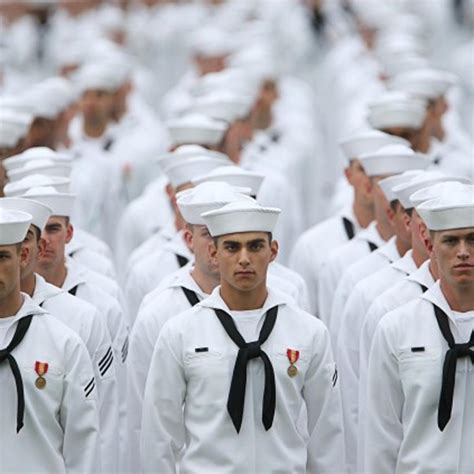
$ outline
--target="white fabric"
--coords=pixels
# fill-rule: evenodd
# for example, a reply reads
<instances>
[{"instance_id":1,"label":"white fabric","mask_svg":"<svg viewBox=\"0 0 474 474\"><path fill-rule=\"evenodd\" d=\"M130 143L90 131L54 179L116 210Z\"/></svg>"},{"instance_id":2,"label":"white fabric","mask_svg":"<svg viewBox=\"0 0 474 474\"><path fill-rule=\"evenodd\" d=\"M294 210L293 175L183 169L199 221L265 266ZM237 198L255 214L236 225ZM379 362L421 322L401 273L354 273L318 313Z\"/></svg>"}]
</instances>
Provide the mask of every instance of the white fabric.
<instances>
[{"instance_id":1,"label":"white fabric","mask_svg":"<svg viewBox=\"0 0 474 474\"><path fill-rule=\"evenodd\" d=\"M474 457L471 440L474 436L474 424L470 421L474 412L474 399L468 395L474 392L474 366L468 358L458 360L457 365L452 417L442 433L437 424L439 396L441 385L444 358L448 345L441 333L434 314L433 303L437 304L448 316L451 330L457 343L463 342L450 308L437 283L420 297L387 314L380 322L376 330L369 360L367 402L372 414L366 421L365 458L365 472L377 474L381 472L413 472L422 471L469 472L472 468ZM411 347L425 347L425 351L413 353ZM470 329L474 329L474 320Z\"/></svg>"},{"instance_id":2,"label":"white fabric","mask_svg":"<svg viewBox=\"0 0 474 474\"><path fill-rule=\"evenodd\" d=\"M410 250L405 256L398 260L361 280L354 288L345 305L335 347L335 356L341 376L341 380L344 422L345 429L346 459L350 471L356 470L357 462L357 437L358 415L359 371L359 338L364 317L371 303L376 297L391 286L401 281L416 268Z\"/></svg>"},{"instance_id":3,"label":"white fabric","mask_svg":"<svg viewBox=\"0 0 474 474\"><path fill-rule=\"evenodd\" d=\"M335 346L342 323L342 319L345 306L355 286L363 279L395 261L401 257L397 249L396 242L396 238L392 237L385 244L375 251L361 258L348 267L344 272L341 277L335 291L328 325L330 332L332 342Z\"/></svg>"},{"instance_id":4,"label":"white fabric","mask_svg":"<svg viewBox=\"0 0 474 474\"><path fill-rule=\"evenodd\" d=\"M365 464L364 454L365 432L365 423L361 420L366 420L370 409L367 405L367 375L369 360L369 356L375 331L379 322L385 314L419 297L423 292L422 285L429 289L435 282L429 268L429 261L423 263L420 267L403 280L374 299L365 316L362 325L359 346L359 406L357 444L357 464L359 471L363 471L363 467Z\"/></svg>"},{"instance_id":5,"label":"white fabric","mask_svg":"<svg viewBox=\"0 0 474 474\"><path fill-rule=\"evenodd\" d=\"M161 283L158 288L147 294L141 306L130 335L130 344L128 364L127 391L128 420L130 451L130 472L140 472L140 435L143 400L147 377L155 345L162 327L167 321L190 308L190 304L184 294L182 287L195 292L200 301L208 296L200 288L190 274L193 266L187 265L173 274Z\"/></svg>"},{"instance_id":6,"label":"white fabric","mask_svg":"<svg viewBox=\"0 0 474 474\"><path fill-rule=\"evenodd\" d=\"M21 211L4 209L0 207L0 227L1 231L0 238L0 245L13 245L22 242L26 236L28 230L32 219L31 214Z\"/></svg>"},{"instance_id":7,"label":"white fabric","mask_svg":"<svg viewBox=\"0 0 474 474\"><path fill-rule=\"evenodd\" d=\"M48 207L51 211L51 215L56 216L61 216L70 217L74 206L75 195L67 193L60 193L53 187L38 187L34 188L30 188L24 195L25 198L35 200Z\"/></svg>"},{"instance_id":8,"label":"white fabric","mask_svg":"<svg viewBox=\"0 0 474 474\"><path fill-rule=\"evenodd\" d=\"M31 298L33 302L45 310L79 335L86 347L90 358L92 362L98 394L98 404L100 427L100 455L103 472L115 472L118 467L116 453L116 449L118 441L118 385L115 370L116 364L112 357L109 364L108 352L111 347L111 340L104 315L98 312L95 307L46 282L40 275L36 274L34 291Z\"/></svg>"},{"instance_id":9,"label":"white fabric","mask_svg":"<svg viewBox=\"0 0 474 474\"><path fill-rule=\"evenodd\" d=\"M201 216L208 227L210 235L214 237L229 234L244 232L267 232L272 233L274 229L280 213L280 209L261 206L254 201L244 201L240 202L235 202L227 204L219 209L207 212Z\"/></svg>"},{"instance_id":10,"label":"white fabric","mask_svg":"<svg viewBox=\"0 0 474 474\"><path fill-rule=\"evenodd\" d=\"M85 347L79 336L55 318L38 307L25 295L25 300L8 329L7 340L11 340L19 320L29 315L33 315L29 329L22 342L12 352L21 371L25 396L24 427L16 434L17 392L9 364L3 363L0 368L0 389L2 402L1 417L0 471L5 472L59 472L82 473L95 471L100 464L99 445L99 425L96 387L90 393L85 390L94 378L93 368ZM48 372L44 375L46 387L40 391L35 385L36 375L35 366L36 361L49 363Z\"/></svg>"},{"instance_id":11,"label":"white fabric","mask_svg":"<svg viewBox=\"0 0 474 474\"><path fill-rule=\"evenodd\" d=\"M311 313L317 315L318 307L318 283L322 269L322 265L328 254L349 241L343 223L343 217L346 217L353 225L356 234L360 229L351 208L347 207L339 214L323 221L319 223L307 230L299 237L294 246L290 258L290 267L301 275L304 279L308 287L309 293Z\"/></svg>"},{"instance_id":12,"label":"white fabric","mask_svg":"<svg viewBox=\"0 0 474 474\"><path fill-rule=\"evenodd\" d=\"M37 174L33 174L27 176L24 178L14 182L9 182L4 189L5 196L10 197L17 197L22 195L29 189L33 187L46 186L51 186L61 193L65 193L69 192L69 187L70 181L68 178L64 178L52 176L48 176Z\"/></svg>"},{"instance_id":13,"label":"white fabric","mask_svg":"<svg viewBox=\"0 0 474 474\"><path fill-rule=\"evenodd\" d=\"M334 294L338 284L344 272L350 265L366 255L370 254L369 242L379 246L383 246L384 242L376 228L376 223L372 222L366 229L362 230L350 241L331 252L322 266L318 287L319 302L318 315L321 320L327 324L330 318Z\"/></svg>"},{"instance_id":14,"label":"white fabric","mask_svg":"<svg viewBox=\"0 0 474 474\"><path fill-rule=\"evenodd\" d=\"M108 331L110 335L116 366L118 384L122 387L126 387L126 376L125 365L128 347L128 326L122 308L117 299L107 292L101 284L106 280L104 276L99 282L99 275L85 269L68 257L67 262L67 276L61 288L68 292L77 286L76 294L75 296L93 305L105 317ZM119 390L119 446L124 446L124 450L127 444L126 423L126 394L124 390Z\"/></svg>"},{"instance_id":15,"label":"white fabric","mask_svg":"<svg viewBox=\"0 0 474 474\"><path fill-rule=\"evenodd\" d=\"M342 472L341 455L343 450L338 388L332 381L335 371L327 331L317 319L290 305L271 291L262 309L258 326L262 326L265 311L278 303L279 312L275 326L263 348L267 350L275 370L277 401L275 417L272 428L265 433L261 423L263 368L258 360L249 364L245 407L241 432L237 436L226 409L226 404L233 364L237 353L237 347L223 330L212 308L230 311L220 297L218 287L211 296L192 309L169 321L163 328L154 351L145 393L142 424L141 451L144 470L175 471L177 463L180 471L192 470L213 471L217 469L231 473L268 470L277 471ZM288 345L300 351L299 373L305 377L296 377L292 380L287 376L288 361L286 353ZM308 412L308 430L310 434L308 446L296 428L296 422L303 404ZM208 346L210 350L202 355L195 353L194 348ZM185 439L190 441L184 448Z\"/></svg>"},{"instance_id":16,"label":"white fabric","mask_svg":"<svg viewBox=\"0 0 474 474\"><path fill-rule=\"evenodd\" d=\"M425 223L430 230L441 230L474 227L474 185L463 185L459 186L459 183L448 183L446 186L447 194L422 203L416 208ZM451 192L449 194L449 188L451 188Z\"/></svg>"},{"instance_id":17,"label":"white fabric","mask_svg":"<svg viewBox=\"0 0 474 474\"><path fill-rule=\"evenodd\" d=\"M42 230L51 214L51 209L44 205L36 201L25 198L0 198L0 208L8 210L20 211L31 215L32 219L31 223L37 227Z\"/></svg>"}]
</instances>

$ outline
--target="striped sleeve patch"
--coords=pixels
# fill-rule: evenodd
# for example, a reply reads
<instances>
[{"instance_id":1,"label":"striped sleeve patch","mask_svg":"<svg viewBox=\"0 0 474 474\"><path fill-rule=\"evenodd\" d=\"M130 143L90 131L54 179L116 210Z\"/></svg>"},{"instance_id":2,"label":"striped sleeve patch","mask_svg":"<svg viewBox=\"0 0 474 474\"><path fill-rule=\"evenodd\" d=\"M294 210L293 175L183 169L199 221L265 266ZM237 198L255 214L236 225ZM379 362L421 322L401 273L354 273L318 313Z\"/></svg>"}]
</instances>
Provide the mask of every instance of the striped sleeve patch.
<instances>
[{"instance_id":1,"label":"striped sleeve patch","mask_svg":"<svg viewBox=\"0 0 474 474\"><path fill-rule=\"evenodd\" d=\"M122 347L121 351L122 363L125 363L126 360L128 355L129 343L129 337L127 336Z\"/></svg>"},{"instance_id":2,"label":"striped sleeve patch","mask_svg":"<svg viewBox=\"0 0 474 474\"><path fill-rule=\"evenodd\" d=\"M84 388L85 397L88 398L93 391L95 387L95 379L93 376Z\"/></svg>"},{"instance_id":3,"label":"striped sleeve patch","mask_svg":"<svg viewBox=\"0 0 474 474\"><path fill-rule=\"evenodd\" d=\"M112 347L109 347L109 348L106 353L103 357L99 362L98 364L101 377L103 377L111 367L113 360L113 352Z\"/></svg>"},{"instance_id":4,"label":"striped sleeve patch","mask_svg":"<svg viewBox=\"0 0 474 474\"><path fill-rule=\"evenodd\" d=\"M338 372L336 366L334 372L332 379L332 383L333 387L336 385L338 378Z\"/></svg>"}]
</instances>

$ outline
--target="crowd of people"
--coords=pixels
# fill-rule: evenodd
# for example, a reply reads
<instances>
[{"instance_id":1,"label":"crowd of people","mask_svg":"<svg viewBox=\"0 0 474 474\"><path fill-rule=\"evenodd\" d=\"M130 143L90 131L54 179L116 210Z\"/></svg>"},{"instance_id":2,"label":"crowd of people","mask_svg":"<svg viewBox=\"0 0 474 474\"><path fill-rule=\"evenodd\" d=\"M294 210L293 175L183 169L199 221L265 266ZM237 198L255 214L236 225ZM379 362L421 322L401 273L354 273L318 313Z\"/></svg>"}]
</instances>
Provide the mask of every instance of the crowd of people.
<instances>
[{"instance_id":1,"label":"crowd of people","mask_svg":"<svg viewBox=\"0 0 474 474\"><path fill-rule=\"evenodd\" d=\"M0 0L0 473L372 473L473 473L474 454L474 1L462 0Z\"/></svg>"}]
</instances>

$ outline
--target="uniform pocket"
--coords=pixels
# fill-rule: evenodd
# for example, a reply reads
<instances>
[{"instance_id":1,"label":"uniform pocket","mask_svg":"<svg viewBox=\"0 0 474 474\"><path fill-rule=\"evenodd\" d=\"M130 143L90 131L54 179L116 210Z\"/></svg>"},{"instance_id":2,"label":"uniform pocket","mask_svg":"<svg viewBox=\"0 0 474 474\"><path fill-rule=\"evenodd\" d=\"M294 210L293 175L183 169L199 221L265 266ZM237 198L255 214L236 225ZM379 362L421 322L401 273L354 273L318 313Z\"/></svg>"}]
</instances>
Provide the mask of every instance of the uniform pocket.
<instances>
[{"instance_id":1,"label":"uniform pocket","mask_svg":"<svg viewBox=\"0 0 474 474\"><path fill-rule=\"evenodd\" d=\"M228 396L233 368L235 361L235 356L226 355L223 351L210 349L205 352L198 352L190 351L185 353L184 358L184 362L185 372L188 383L187 391L192 394L188 399L193 400L193 404L202 406L205 405L225 404Z\"/></svg>"}]
</instances>

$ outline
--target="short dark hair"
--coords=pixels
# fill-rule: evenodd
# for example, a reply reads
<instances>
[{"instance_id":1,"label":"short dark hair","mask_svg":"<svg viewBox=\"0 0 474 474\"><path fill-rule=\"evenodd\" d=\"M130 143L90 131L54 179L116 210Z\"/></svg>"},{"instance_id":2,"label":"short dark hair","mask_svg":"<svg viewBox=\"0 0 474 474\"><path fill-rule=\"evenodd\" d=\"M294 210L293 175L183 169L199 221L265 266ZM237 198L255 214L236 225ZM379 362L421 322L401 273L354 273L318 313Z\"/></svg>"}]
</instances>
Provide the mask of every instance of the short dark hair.
<instances>
[{"instance_id":1,"label":"short dark hair","mask_svg":"<svg viewBox=\"0 0 474 474\"><path fill-rule=\"evenodd\" d=\"M397 199L390 201L390 208L391 208L393 212L397 212L399 206L401 206L400 201Z\"/></svg>"}]
</instances>

